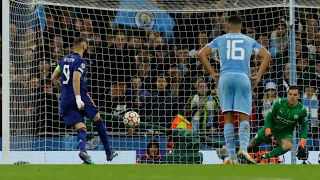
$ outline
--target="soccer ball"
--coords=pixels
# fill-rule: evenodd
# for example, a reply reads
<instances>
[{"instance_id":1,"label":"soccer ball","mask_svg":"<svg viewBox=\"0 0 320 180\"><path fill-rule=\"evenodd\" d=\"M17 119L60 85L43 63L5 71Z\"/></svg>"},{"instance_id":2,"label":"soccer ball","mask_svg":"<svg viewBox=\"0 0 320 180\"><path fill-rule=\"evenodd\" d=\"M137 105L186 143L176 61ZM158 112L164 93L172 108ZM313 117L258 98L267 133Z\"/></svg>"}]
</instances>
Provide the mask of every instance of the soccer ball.
<instances>
[{"instance_id":1,"label":"soccer ball","mask_svg":"<svg viewBox=\"0 0 320 180\"><path fill-rule=\"evenodd\" d=\"M128 111L130 112L126 112L124 116L123 121L126 126L131 128L133 127L137 127L139 125L140 121L140 115L137 113L133 111Z\"/></svg>"}]
</instances>

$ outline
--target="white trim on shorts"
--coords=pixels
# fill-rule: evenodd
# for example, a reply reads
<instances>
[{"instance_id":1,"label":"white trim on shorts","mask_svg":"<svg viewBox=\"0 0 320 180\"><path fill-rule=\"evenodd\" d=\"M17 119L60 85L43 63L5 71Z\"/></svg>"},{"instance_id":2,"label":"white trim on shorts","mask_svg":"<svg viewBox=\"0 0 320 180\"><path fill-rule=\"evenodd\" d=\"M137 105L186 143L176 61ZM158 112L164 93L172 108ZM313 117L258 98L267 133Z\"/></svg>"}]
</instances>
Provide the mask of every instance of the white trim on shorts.
<instances>
[{"instance_id":1,"label":"white trim on shorts","mask_svg":"<svg viewBox=\"0 0 320 180\"><path fill-rule=\"evenodd\" d=\"M222 111L222 113L230 111L235 112L239 112L245 114L249 116L251 116L251 115L245 112L238 110L229 109L227 110Z\"/></svg>"},{"instance_id":2,"label":"white trim on shorts","mask_svg":"<svg viewBox=\"0 0 320 180\"><path fill-rule=\"evenodd\" d=\"M230 109L222 111L222 113L229 111L235 111L233 109Z\"/></svg>"},{"instance_id":3,"label":"white trim on shorts","mask_svg":"<svg viewBox=\"0 0 320 180\"><path fill-rule=\"evenodd\" d=\"M245 114L249 116L250 116L252 115L245 112L239 110L235 110L233 111L239 112Z\"/></svg>"}]
</instances>

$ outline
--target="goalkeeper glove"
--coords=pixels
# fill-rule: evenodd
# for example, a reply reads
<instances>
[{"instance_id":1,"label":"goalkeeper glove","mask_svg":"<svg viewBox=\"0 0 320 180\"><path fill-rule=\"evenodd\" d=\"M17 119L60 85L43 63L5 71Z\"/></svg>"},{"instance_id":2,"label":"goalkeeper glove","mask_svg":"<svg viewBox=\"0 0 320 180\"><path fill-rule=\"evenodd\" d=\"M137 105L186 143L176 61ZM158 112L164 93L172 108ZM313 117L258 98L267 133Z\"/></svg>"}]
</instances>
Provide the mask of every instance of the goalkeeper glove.
<instances>
[{"instance_id":1,"label":"goalkeeper glove","mask_svg":"<svg viewBox=\"0 0 320 180\"><path fill-rule=\"evenodd\" d=\"M265 142L269 144L271 144L273 139L273 136L272 136L270 128L267 128L265 131Z\"/></svg>"},{"instance_id":2,"label":"goalkeeper glove","mask_svg":"<svg viewBox=\"0 0 320 180\"><path fill-rule=\"evenodd\" d=\"M82 110L84 107L84 103L81 99L81 95L76 95L76 103L79 110Z\"/></svg>"}]
</instances>

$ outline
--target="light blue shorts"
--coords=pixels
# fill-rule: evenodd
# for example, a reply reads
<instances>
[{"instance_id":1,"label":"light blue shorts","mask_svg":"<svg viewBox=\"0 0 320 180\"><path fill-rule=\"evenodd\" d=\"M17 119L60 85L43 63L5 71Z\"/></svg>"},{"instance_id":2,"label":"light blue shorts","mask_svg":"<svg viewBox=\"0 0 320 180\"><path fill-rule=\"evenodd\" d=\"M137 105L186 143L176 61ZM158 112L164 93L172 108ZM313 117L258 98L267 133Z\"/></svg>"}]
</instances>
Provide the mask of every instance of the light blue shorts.
<instances>
[{"instance_id":1,"label":"light blue shorts","mask_svg":"<svg viewBox=\"0 0 320 180\"><path fill-rule=\"evenodd\" d=\"M218 86L220 106L221 106L222 112L233 111L239 112L244 114L251 115L252 111L252 95L251 82L247 74L239 73L224 73L219 77Z\"/></svg>"}]
</instances>

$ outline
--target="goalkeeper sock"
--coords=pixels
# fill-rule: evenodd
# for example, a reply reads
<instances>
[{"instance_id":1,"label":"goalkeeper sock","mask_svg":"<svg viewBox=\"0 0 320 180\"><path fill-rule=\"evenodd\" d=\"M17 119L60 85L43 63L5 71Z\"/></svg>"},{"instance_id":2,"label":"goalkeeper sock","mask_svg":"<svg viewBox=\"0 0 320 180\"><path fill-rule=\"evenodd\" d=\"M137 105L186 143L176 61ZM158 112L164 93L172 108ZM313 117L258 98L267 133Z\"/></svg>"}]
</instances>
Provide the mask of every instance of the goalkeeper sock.
<instances>
[{"instance_id":1,"label":"goalkeeper sock","mask_svg":"<svg viewBox=\"0 0 320 180\"><path fill-rule=\"evenodd\" d=\"M108 136L105 125L102 118L100 118L100 120L96 122L95 123L96 129L101 140L105 150L107 154L111 154L112 153L109 145Z\"/></svg>"},{"instance_id":2,"label":"goalkeeper sock","mask_svg":"<svg viewBox=\"0 0 320 180\"><path fill-rule=\"evenodd\" d=\"M266 159L279 156L284 154L288 151L284 151L283 147L281 146L280 146L276 148L269 152L270 153L265 154L265 158L268 158Z\"/></svg>"},{"instance_id":3,"label":"goalkeeper sock","mask_svg":"<svg viewBox=\"0 0 320 180\"><path fill-rule=\"evenodd\" d=\"M86 130L84 129L78 129L77 134L77 140L79 144L79 150L82 152L86 152Z\"/></svg>"},{"instance_id":4,"label":"goalkeeper sock","mask_svg":"<svg viewBox=\"0 0 320 180\"><path fill-rule=\"evenodd\" d=\"M234 129L234 125L230 123L226 123L228 124L225 124L224 129L224 135L226 143L226 148L227 146L228 152L230 157L236 157L235 142L235 136Z\"/></svg>"},{"instance_id":5,"label":"goalkeeper sock","mask_svg":"<svg viewBox=\"0 0 320 180\"><path fill-rule=\"evenodd\" d=\"M241 121L240 124L238 134L239 132L240 148L241 149L247 151L247 148L249 144L250 138L250 125L248 121Z\"/></svg>"}]
</instances>

